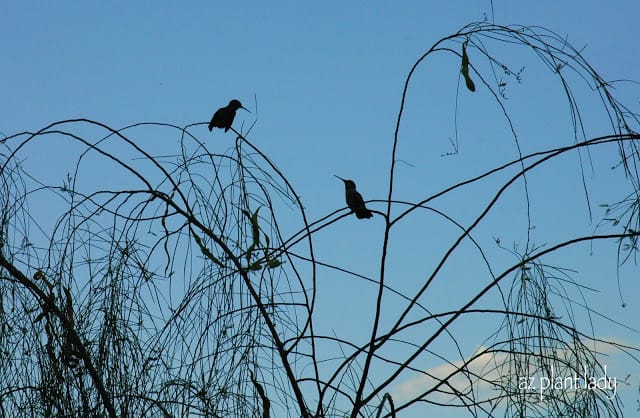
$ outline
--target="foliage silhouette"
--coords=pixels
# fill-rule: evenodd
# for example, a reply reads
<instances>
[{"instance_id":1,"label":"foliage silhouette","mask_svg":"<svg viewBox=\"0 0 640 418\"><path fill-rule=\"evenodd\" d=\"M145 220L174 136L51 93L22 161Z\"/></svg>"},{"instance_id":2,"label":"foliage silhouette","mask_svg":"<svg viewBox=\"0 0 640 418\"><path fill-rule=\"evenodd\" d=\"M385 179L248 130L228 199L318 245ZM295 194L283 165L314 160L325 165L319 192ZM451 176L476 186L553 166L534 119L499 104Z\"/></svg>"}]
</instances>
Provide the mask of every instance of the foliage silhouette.
<instances>
[{"instance_id":1,"label":"foliage silhouette","mask_svg":"<svg viewBox=\"0 0 640 418\"><path fill-rule=\"evenodd\" d=\"M59 121L36 131L6 136L0 158L1 192L0 276L0 416L264 416L400 416L423 406L464 409L470 416L621 416L621 402L606 391L555 391L544 395L521 390L517 377L583 372L606 373L598 352L604 346L626 353L636 362L639 348L601 339L589 325L599 313L573 270L548 263L545 257L582 243L606 242L617 248L617 267L635 261L640 232L639 117L615 98L611 87L568 42L554 33L539 27L502 26L479 21L437 42L413 64L404 84L390 156L387 199L366 201L383 207L372 220L383 232L378 276L371 277L321 259L314 249L314 238L320 230L332 230L350 214L346 207L311 222L289 177L249 139L252 128L236 133L235 145L220 154L210 153L198 134L206 122L180 127L163 123L139 123L118 130L88 118ZM430 195L417 187L414 202L396 199L399 132L413 75L440 52L456 58L467 90L455 94L484 92L501 112L518 154L516 158ZM604 147L616 147L630 192L607 205L607 213L593 232L539 247L533 243L529 177L565 155L578 154L586 207L592 212L583 161L593 161ZM571 113L572 143L525 154L506 100L509 80L522 81L522 70L513 71L491 51L524 46L559 80ZM320 268L359 282L376 291L366 340L319 331L318 303L318 276ZM389 283L394 261L389 254L394 243L390 231L422 217L432 217L458 230L436 265L426 265L411 293ZM472 297L441 311L428 308L423 299L442 277L444 267L469 243L487 270L477 272L484 281ZM513 189L524 191L527 210L527 231L518 248L486 247L474 234ZM500 182L469 223L431 205L491 178ZM612 127L607 135L589 136L574 89L575 75L599 97ZM24 169L24 154L45 140L56 140L73 162L73 172L65 173L64 163L53 161L43 177ZM485 339L470 356L455 326L463 320L491 317L482 323ZM165 139L177 138L180 150L176 155L156 156L139 144L158 133ZM393 387L409 376L419 376L422 388L404 400L393 396ZM512 257L508 267L494 263L487 253L497 250ZM89 170L115 173L113 177L86 182ZM293 211L298 231L291 232L281 224ZM443 374L426 368L425 359L441 361ZM391 296L403 305L391 313L384 305ZM492 293L499 295L500 306L484 306ZM445 356L437 346L444 337L450 348ZM455 137L455 154L464 148ZM58 169L67 177L57 185Z\"/></svg>"}]
</instances>

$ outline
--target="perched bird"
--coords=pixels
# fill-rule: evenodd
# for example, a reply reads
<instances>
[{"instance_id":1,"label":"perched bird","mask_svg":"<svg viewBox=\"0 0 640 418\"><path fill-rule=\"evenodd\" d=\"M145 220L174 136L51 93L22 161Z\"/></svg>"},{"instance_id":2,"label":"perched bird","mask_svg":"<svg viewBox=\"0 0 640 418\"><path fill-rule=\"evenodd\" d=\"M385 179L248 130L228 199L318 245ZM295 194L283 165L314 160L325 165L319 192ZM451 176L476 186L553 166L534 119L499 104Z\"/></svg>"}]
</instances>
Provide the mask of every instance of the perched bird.
<instances>
[{"instance_id":1,"label":"perched bird","mask_svg":"<svg viewBox=\"0 0 640 418\"><path fill-rule=\"evenodd\" d=\"M345 193L347 206L351 209L358 219L370 218L373 216L372 212L367 209L365 205L364 201L360 193L356 189L356 185L354 181L342 178L336 175L333 175L343 181L345 185Z\"/></svg>"},{"instance_id":2,"label":"perched bird","mask_svg":"<svg viewBox=\"0 0 640 418\"><path fill-rule=\"evenodd\" d=\"M235 116L237 110L241 108L248 111L249 110L243 107L240 101L234 99L229 102L228 106L218 109L214 114L208 126L209 132L215 127L220 128L224 128L225 132L226 132L230 129Z\"/></svg>"}]
</instances>

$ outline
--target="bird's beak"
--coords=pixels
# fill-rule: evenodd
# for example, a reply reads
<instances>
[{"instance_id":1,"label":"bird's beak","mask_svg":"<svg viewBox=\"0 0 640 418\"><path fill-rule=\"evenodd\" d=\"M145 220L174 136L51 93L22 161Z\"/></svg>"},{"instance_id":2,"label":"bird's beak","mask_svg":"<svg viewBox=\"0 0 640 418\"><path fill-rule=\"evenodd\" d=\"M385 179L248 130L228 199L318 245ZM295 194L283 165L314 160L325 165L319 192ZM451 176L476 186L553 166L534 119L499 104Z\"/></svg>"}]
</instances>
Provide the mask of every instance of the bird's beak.
<instances>
[{"instance_id":1,"label":"bird's beak","mask_svg":"<svg viewBox=\"0 0 640 418\"><path fill-rule=\"evenodd\" d=\"M346 180L342 178L341 177L334 174L335 177L343 181L344 183Z\"/></svg>"},{"instance_id":2,"label":"bird's beak","mask_svg":"<svg viewBox=\"0 0 640 418\"><path fill-rule=\"evenodd\" d=\"M250 111L243 106L241 106L241 108L250 113L252 113Z\"/></svg>"}]
</instances>

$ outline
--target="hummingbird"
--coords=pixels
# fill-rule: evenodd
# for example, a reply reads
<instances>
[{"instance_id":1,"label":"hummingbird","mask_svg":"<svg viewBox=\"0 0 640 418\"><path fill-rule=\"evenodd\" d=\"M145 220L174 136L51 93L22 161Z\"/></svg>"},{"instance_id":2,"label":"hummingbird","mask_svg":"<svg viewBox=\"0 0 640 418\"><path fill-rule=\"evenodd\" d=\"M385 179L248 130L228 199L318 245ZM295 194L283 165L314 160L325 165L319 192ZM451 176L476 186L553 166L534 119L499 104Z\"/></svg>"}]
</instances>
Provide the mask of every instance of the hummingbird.
<instances>
[{"instance_id":1,"label":"hummingbird","mask_svg":"<svg viewBox=\"0 0 640 418\"><path fill-rule=\"evenodd\" d=\"M230 129L235 116L237 110L241 108L247 111L249 110L243 107L240 101L234 99L229 102L228 106L218 109L214 114L208 126L209 132L215 127L220 128L224 128L225 132L226 132Z\"/></svg>"},{"instance_id":2,"label":"hummingbird","mask_svg":"<svg viewBox=\"0 0 640 418\"><path fill-rule=\"evenodd\" d=\"M359 219L370 218L373 216L372 212L367 209L361 194L356 190L356 185L354 181L348 179L344 179L336 175L333 175L343 181L345 185L345 193L346 201L347 205L356 216Z\"/></svg>"}]
</instances>

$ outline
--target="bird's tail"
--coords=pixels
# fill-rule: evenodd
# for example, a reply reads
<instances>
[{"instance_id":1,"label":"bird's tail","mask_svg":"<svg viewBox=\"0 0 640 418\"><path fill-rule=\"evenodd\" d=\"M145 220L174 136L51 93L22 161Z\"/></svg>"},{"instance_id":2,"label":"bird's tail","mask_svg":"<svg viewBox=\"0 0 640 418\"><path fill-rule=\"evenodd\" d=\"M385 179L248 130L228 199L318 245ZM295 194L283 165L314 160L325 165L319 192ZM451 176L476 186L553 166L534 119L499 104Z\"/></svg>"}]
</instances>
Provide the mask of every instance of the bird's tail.
<instances>
[{"instance_id":1,"label":"bird's tail","mask_svg":"<svg viewBox=\"0 0 640 418\"><path fill-rule=\"evenodd\" d=\"M356 211L355 210L356 217L359 219L367 219L372 217L373 215L373 213L369 210L367 208L363 208Z\"/></svg>"}]
</instances>

